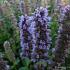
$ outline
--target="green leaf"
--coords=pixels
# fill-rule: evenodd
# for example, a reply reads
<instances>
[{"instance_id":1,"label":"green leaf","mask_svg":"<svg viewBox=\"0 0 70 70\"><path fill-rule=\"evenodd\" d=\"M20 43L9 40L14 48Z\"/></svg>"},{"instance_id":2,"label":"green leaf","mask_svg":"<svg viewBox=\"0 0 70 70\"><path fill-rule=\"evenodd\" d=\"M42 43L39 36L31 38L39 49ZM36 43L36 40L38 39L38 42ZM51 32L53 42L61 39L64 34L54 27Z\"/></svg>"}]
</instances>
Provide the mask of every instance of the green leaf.
<instances>
[{"instance_id":1,"label":"green leaf","mask_svg":"<svg viewBox=\"0 0 70 70\"><path fill-rule=\"evenodd\" d=\"M28 70L28 68L26 67L22 67L18 70Z\"/></svg>"},{"instance_id":2,"label":"green leaf","mask_svg":"<svg viewBox=\"0 0 70 70\"><path fill-rule=\"evenodd\" d=\"M23 61L23 65L28 67L31 61L27 58L26 57Z\"/></svg>"}]
</instances>

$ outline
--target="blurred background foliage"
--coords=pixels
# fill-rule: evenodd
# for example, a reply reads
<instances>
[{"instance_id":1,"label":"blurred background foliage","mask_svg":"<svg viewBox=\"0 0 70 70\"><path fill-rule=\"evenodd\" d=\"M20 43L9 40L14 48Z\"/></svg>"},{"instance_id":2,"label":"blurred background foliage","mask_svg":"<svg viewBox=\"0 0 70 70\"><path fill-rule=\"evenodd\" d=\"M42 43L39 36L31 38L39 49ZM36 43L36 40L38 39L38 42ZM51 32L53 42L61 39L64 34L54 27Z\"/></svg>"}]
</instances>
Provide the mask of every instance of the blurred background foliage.
<instances>
[{"instance_id":1,"label":"blurred background foliage","mask_svg":"<svg viewBox=\"0 0 70 70\"><path fill-rule=\"evenodd\" d=\"M33 13L36 8L42 6L42 7L46 7L47 6L49 10L49 15L51 15L52 19L53 17L52 22L51 20L49 27L50 25L51 33L52 41L51 48L54 48L56 40L58 34L58 30L59 26L57 18L59 17L51 14L54 13L54 9L56 9L61 2L63 5L69 4L67 3L70 3L70 0L69 1L67 0L0 0L0 57L6 60L7 62L8 60L8 65L10 65L10 70L32 70L32 65L29 69L29 66L31 63L29 59L22 60L20 57L20 51L21 51L20 49L19 30L18 26L19 18L22 14L27 14L29 15ZM9 44L4 45L5 40L6 41L9 41L10 46L7 45ZM68 64L66 65L69 65L69 61L68 63L70 57L69 58L68 57L66 61ZM11 56L13 59L12 60L11 61ZM57 15L60 15L57 13L56 11ZM9 56L8 54L9 52ZM13 58L13 57L16 57L14 58ZM13 60L14 59L14 62L13 61ZM8 50L10 51L7 51Z\"/></svg>"}]
</instances>

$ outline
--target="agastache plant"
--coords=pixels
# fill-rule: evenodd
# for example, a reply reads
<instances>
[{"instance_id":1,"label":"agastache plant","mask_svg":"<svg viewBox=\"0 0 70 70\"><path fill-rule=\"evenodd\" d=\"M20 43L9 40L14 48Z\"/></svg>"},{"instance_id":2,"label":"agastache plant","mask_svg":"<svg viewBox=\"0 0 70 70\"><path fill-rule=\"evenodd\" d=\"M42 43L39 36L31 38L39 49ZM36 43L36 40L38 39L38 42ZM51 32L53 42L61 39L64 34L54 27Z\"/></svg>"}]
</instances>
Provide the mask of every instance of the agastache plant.
<instances>
[{"instance_id":1,"label":"agastache plant","mask_svg":"<svg viewBox=\"0 0 70 70\"><path fill-rule=\"evenodd\" d=\"M39 8L41 9L37 10L37 12L36 12L34 17L35 25L35 34L36 42L36 46L33 52L32 53L32 59L36 62L44 62L48 63L52 61L49 61L48 56L48 52L50 47L51 39L49 35L51 34L49 34L50 30L48 28L48 10L45 8ZM44 64L35 64L35 66L36 70L42 70L40 69L44 70L45 68Z\"/></svg>"},{"instance_id":2,"label":"agastache plant","mask_svg":"<svg viewBox=\"0 0 70 70\"><path fill-rule=\"evenodd\" d=\"M49 35L50 35L49 32L50 34L50 29L48 29L48 22L50 21L50 17L48 17L48 12L47 8L42 8L43 7L36 9L36 10L32 16L29 16L31 17L24 15L26 16L21 16L19 24L20 30L20 36L22 51L22 57L29 57L27 58L31 59L31 61L35 63L39 62L46 62L51 63L50 59L49 61L48 58L48 52L50 47L51 39ZM36 63L35 65L35 69L37 67L38 69L39 70L40 67L44 68L42 67L44 67L43 63L42 65L38 65L38 63L36 67Z\"/></svg>"},{"instance_id":3,"label":"agastache plant","mask_svg":"<svg viewBox=\"0 0 70 70\"><path fill-rule=\"evenodd\" d=\"M61 14L60 12L61 15L59 23L60 21L60 27L58 33L59 33L58 36L56 45L55 50L55 63L59 63L63 64L65 61L65 57L67 56L65 56L67 48L69 47L70 37L70 5L68 5L63 8Z\"/></svg>"},{"instance_id":4,"label":"agastache plant","mask_svg":"<svg viewBox=\"0 0 70 70\"><path fill-rule=\"evenodd\" d=\"M45 59L47 57L49 48L50 48L50 43L49 30L47 28L48 21L47 14L47 12L48 14L47 9L42 9L44 8L37 10L37 11L34 16L35 26L35 32L36 44L35 42L36 46L37 47L35 47L33 52L35 56L34 56L34 60L36 57L36 61L39 61L41 59ZM37 55L35 55L35 54L36 54Z\"/></svg>"},{"instance_id":5,"label":"agastache plant","mask_svg":"<svg viewBox=\"0 0 70 70\"><path fill-rule=\"evenodd\" d=\"M65 8L60 8L62 9L60 13L60 21L59 19L60 24L58 25L60 25L58 33L57 41L56 42L56 46L54 51L55 55L54 53L55 57L53 59L49 59L49 56L48 51L49 53L51 43L50 30L48 27L49 18L48 15L48 10L45 8L41 8L43 7L36 9L36 10L32 16L28 16L24 15L26 16L21 16L20 23L19 22L20 32L20 36L22 51L22 58L26 57L30 59L34 64L34 69L37 70L45 70L46 65L44 65L45 62L55 67L57 65L59 64L57 63L63 64L65 60L66 49L69 47L70 37L70 23L69 25L70 19L70 6L69 5L67 6L63 7Z\"/></svg>"},{"instance_id":6,"label":"agastache plant","mask_svg":"<svg viewBox=\"0 0 70 70\"><path fill-rule=\"evenodd\" d=\"M29 30L30 30L29 27L30 27L29 18L26 14L25 16L21 16L19 25L20 29L20 37L22 50L24 52L21 53L23 57L26 57L31 58L32 46L32 38L31 34Z\"/></svg>"}]
</instances>

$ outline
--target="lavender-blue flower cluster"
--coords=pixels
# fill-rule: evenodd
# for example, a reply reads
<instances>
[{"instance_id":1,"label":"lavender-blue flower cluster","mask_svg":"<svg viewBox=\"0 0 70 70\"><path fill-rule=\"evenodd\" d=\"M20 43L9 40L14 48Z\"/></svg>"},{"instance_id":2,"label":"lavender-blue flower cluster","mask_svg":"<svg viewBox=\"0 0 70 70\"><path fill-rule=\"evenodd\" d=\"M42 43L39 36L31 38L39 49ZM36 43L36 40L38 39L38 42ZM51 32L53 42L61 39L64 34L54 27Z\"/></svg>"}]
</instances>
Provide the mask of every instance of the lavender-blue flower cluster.
<instances>
[{"instance_id":1,"label":"lavender-blue flower cluster","mask_svg":"<svg viewBox=\"0 0 70 70\"><path fill-rule=\"evenodd\" d=\"M45 60L47 61L48 57L48 51L50 47L51 39L49 35L49 31L50 31L48 28L48 10L45 8L41 8L36 10L38 12L35 12L34 17L35 25L34 29L35 27L35 36L36 42L35 43L35 47L32 53L32 60L36 61Z\"/></svg>"},{"instance_id":2,"label":"lavender-blue flower cluster","mask_svg":"<svg viewBox=\"0 0 70 70\"><path fill-rule=\"evenodd\" d=\"M49 34L50 30L49 28L48 30L48 22L50 21L50 17L48 17L48 12L47 8L42 8L43 7L36 9L36 10L32 16L26 16L28 15L23 16L23 14L20 18L19 26L20 30L20 38L22 50L22 54L21 52L22 57L26 57L29 58L34 62L36 62L42 60L46 60L47 62L48 56L48 52L50 47L51 39L49 35L51 34Z\"/></svg>"},{"instance_id":3,"label":"lavender-blue flower cluster","mask_svg":"<svg viewBox=\"0 0 70 70\"><path fill-rule=\"evenodd\" d=\"M56 44L55 51L55 62L58 63L64 63L65 59L65 56L66 52L65 52L68 47L69 47L69 43L70 39L69 40L70 36L70 5L68 5L64 7L62 12L61 15L60 20L61 18L61 24L60 25L59 32Z\"/></svg>"},{"instance_id":4,"label":"lavender-blue flower cluster","mask_svg":"<svg viewBox=\"0 0 70 70\"><path fill-rule=\"evenodd\" d=\"M68 5L66 6L61 8L60 17L60 22L63 23L70 20L70 5Z\"/></svg>"},{"instance_id":5,"label":"lavender-blue flower cluster","mask_svg":"<svg viewBox=\"0 0 70 70\"><path fill-rule=\"evenodd\" d=\"M29 17L27 15L23 16L23 14L20 18L19 26L20 30L20 37L22 50L23 52L20 54L24 57L26 57L30 58L31 56L31 52L33 47L32 46L32 36L29 30L31 29L29 29L30 27Z\"/></svg>"}]
</instances>

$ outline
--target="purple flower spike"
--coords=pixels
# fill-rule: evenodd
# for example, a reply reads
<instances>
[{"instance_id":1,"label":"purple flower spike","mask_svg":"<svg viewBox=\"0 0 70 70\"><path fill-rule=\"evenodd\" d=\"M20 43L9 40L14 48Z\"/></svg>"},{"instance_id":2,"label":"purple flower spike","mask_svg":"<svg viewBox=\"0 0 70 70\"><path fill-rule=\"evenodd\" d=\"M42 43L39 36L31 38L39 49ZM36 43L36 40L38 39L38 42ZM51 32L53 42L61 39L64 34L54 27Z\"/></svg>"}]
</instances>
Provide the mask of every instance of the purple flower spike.
<instances>
[{"instance_id":1,"label":"purple flower spike","mask_svg":"<svg viewBox=\"0 0 70 70\"><path fill-rule=\"evenodd\" d=\"M48 16L48 10L45 8L41 8L39 9L40 8L36 9L35 13L31 16L21 16L20 23L19 21L20 34L20 38L22 50L21 57L23 58L27 57L28 58L35 63L35 62L38 63L36 62L46 61L44 62L49 63L47 62L48 58L48 53L50 46L51 42L50 33L50 29L48 29L48 19L50 22L50 18Z\"/></svg>"}]
</instances>

